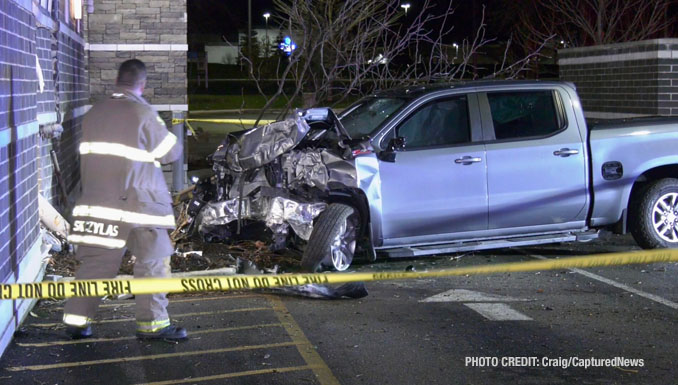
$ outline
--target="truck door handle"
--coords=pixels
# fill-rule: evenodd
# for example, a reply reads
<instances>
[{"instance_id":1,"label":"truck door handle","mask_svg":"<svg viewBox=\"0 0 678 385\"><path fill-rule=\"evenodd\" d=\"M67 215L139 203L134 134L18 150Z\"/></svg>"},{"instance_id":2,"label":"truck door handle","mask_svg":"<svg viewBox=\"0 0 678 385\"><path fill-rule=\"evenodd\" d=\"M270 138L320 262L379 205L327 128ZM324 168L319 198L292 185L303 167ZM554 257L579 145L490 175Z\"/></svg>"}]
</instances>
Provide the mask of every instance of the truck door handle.
<instances>
[{"instance_id":1,"label":"truck door handle","mask_svg":"<svg viewBox=\"0 0 678 385\"><path fill-rule=\"evenodd\" d=\"M457 159L456 158L454 162L457 164L469 165L473 163L478 163L482 161L482 159L478 157L465 156Z\"/></svg>"},{"instance_id":2,"label":"truck door handle","mask_svg":"<svg viewBox=\"0 0 678 385\"><path fill-rule=\"evenodd\" d=\"M553 152L553 155L563 157L567 157L571 155L575 155L579 153L579 151L575 149L563 148L559 149L561 150L557 150Z\"/></svg>"}]
</instances>

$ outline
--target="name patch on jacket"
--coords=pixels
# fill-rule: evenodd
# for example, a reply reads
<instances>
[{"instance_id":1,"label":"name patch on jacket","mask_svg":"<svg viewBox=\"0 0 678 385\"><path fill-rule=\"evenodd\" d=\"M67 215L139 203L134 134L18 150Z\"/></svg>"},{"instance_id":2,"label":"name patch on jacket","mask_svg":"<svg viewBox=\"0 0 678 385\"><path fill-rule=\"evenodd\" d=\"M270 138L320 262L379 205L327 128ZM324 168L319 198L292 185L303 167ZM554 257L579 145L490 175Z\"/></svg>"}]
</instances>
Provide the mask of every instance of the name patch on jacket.
<instances>
[{"instance_id":1,"label":"name patch on jacket","mask_svg":"<svg viewBox=\"0 0 678 385\"><path fill-rule=\"evenodd\" d=\"M80 233L86 233L104 236L114 237L118 236L119 230L119 226L92 221L87 221L77 220L74 221L73 232Z\"/></svg>"}]
</instances>

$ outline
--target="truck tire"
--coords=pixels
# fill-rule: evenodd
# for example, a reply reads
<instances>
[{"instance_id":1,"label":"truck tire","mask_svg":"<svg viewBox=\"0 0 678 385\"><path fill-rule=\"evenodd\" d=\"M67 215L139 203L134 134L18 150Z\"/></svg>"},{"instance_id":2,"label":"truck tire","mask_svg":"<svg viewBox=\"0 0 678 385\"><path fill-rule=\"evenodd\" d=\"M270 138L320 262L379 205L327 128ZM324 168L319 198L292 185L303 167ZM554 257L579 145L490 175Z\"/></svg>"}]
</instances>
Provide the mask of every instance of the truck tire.
<instances>
[{"instance_id":1,"label":"truck tire","mask_svg":"<svg viewBox=\"0 0 678 385\"><path fill-rule=\"evenodd\" d=\"M645 249L660 248L678 248L678 179L672 178L665 178L650 183L640 191L630 208L631 216L630 229L633 236L638 245Z\"/></svg>"},{"instance_id":2,"label":"truck tire","mask_svg":"<svg viewBox=\"0 0 678 385\"><path fill-rule=\"evenodd\" d=\"M356 246L358 219L357 211L352 207L342 204L330 204L318 217L316 221L301 261L302 270L310 272L316 272L328 269L342 271L347 270L353 259Z\"/></svg>"}]
</instances>

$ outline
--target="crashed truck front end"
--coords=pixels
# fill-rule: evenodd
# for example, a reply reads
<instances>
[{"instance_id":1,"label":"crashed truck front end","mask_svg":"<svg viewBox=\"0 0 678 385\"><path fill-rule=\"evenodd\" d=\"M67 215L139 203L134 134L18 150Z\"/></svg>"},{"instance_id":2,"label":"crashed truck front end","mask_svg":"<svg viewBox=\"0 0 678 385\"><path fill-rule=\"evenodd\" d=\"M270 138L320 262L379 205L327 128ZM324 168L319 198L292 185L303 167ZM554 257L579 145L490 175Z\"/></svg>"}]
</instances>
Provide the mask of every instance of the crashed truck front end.
<instances>
[{"instance_id":1,"label":"crashed truck front end","mask_svg":"<svg viewBox=\"0 0 678 385\"><path fill-rule=\"evenodd\" d=\"M362 240L369 244L366 229L368 205L363 188L374 190L370 185L377 183L379 179L358 170L366 168L356 164L356 157L373 157L366 144L351 140L341 133L339 120L330 112L332 119L312 120L308 111L294 114L291 118L251 129L240 134L231 134L221 143L212 157L214 176L197 184L193 199L188 205L184 214L186 224L174 232L175 239L197 234L206 242L226 242L239 239L268 239L271 249L276 250L303 245L302 269L312 271L326 269L347 270ZM372 163L367 158L357 163Z\"/></svg>"}]
</instances>

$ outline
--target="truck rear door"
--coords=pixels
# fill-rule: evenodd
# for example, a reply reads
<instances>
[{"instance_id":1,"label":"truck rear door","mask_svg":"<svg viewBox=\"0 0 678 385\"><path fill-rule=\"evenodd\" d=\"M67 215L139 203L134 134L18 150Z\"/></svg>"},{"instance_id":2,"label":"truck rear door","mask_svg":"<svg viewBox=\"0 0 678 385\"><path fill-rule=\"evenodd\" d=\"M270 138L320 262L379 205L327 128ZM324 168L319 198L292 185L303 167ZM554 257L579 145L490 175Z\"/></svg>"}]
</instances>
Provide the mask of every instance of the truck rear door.
<instances>
[{"instance_id":1,"label":"truck rear door","mask_svg":"<svg viewBox=\"0 0 678 385\"><path fill-rule=\"evenodd\" d=\"M488 92L479 95L484 138L491 138L486 141L488 180L489 229L503 229L536 226L534 230L539 231L574 228L581 228L585 223L587 202L586 161L584 142L575 121L569 121L562 95L555 89L535 89Z\"/></svg>"}]
</instances>

